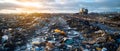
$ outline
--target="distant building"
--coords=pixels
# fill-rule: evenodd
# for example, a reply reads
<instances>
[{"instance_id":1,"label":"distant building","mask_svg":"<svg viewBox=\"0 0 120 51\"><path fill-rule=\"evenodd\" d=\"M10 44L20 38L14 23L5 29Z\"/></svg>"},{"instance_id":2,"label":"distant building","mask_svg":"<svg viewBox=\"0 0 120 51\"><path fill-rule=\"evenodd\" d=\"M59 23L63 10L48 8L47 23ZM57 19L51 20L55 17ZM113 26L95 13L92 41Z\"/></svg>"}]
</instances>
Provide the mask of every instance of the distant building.
<instances>
[{"instance_id":1,"label":"distant building","mask_svg":"<svg viewBox=\"0 0 120 51\"><path fill-rule=\"evenodd\" d=\"M79 14L83 14L81 15L85 14L88 14L88 9L82 8L81 7Z\"/></svg>"}]
</instances>

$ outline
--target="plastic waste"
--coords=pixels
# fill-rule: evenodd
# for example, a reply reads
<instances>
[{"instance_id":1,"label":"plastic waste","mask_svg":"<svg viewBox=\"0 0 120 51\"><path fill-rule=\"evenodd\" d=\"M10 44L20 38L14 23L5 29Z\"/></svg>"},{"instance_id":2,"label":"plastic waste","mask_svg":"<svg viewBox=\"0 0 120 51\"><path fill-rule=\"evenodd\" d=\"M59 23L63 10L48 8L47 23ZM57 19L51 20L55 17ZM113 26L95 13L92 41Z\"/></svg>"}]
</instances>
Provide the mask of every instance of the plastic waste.
<instances>
[{"instance_id":1,"label":"plastic waste","mask_svg":"<svg viewBox=\"0 0 120 51\"><path fill-rule=\"evenodd\" d=\"M107 48L103 47L101 51L107 51Z\"/></svg>"},{"instance_id":2,"label":"plastic waste","mask_svg":"<svg viewBox=\"0 0 120 51\"><path fill-rule=\"evenodd\" d=\"M64 42L69 45L73 43L74 42L73 39L68 39Z\"/></svg>"},{"instance_id":3,"label":"plastic waste","mask_svg":"<svg viewBox=\"0 0 120 51\"><path fill-rule=\"evenodd\" d=\"M35 46L35 51L40 51L40 48L37 46Z\"/></svg>"},{"instance_id":4,"label":"plastic waste","mask_svg":"<svg viewBox=\"0 0 120 51\"><path fill-rule=\"evenodd\" d=\"M3 35L2 38L2 43L3 43L8 40L8 35Z\"/></svg>"},{"instance_id":5,"label":"plastic waste","mask_svg":"<svg viewBox=\"0 0 120 51\"><path fill-rule=\"evenodd\" d=\"M65 32L61 30L57 29L54 30L55 33L59 33L63 35L65 34Z\"/></svg>"}]
</instances>

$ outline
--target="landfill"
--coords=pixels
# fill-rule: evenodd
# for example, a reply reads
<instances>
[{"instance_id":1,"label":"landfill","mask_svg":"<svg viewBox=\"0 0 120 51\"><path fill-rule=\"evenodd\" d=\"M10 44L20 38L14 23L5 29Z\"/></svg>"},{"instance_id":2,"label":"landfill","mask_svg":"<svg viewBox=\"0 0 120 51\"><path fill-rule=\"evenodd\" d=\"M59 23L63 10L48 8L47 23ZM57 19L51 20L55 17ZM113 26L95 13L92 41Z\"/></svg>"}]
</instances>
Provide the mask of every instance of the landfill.
<instances>
[{"instance_id":1,"label":"landfill","mask_svg":"<svg viewBox=\"0 0 120 51\"><path fill-rule=\"evenodd\" d=\"M103 18L101 17L97 19L98 17L95 17L95 19L90 15L85 16L85 15L80 16L80 15L75 16L73 15L49 15L49 14L46 16L38 16L22 15L6 15L2 14L1 16L0 14L0 51L120 51L120 31L119 26L116 28L109 26L110 23L106 22L101 22L99 22L99 20L101 18L103 20L101 21L105 21L103 19L107 20L106 19L109 17L106 18ZM96 19L98 20L97 22ZM92 18L92 22L91 20ZM109 24L106 24L107 23Z\"/></svg>"}]
</instances>

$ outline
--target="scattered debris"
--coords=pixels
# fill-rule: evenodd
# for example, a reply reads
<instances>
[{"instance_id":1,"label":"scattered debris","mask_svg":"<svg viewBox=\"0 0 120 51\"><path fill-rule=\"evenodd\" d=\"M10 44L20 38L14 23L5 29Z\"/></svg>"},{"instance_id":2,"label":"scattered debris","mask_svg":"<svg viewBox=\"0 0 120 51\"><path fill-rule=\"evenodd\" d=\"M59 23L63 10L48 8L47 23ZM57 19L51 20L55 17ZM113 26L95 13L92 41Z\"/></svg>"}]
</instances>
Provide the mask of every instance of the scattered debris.
<instances>
[{"instance_id":1,"label":"scattered debris","mask_svg":"<svg viewBox=\"0 0 120 51\"><path fill-rule=\"evenodd\" d=\"M13 15L14 16L10 15L8 16L0 17L0 51L10 51L8 50L15 51L80 51L78 50L85 51L119 51L120 37L120 33L118 29L117 30L106 25L101 23L101 22L94 21L90 21L82 19L80 19L77 17L72 17L68 15L58 16L60 17L55 16L47 17L28 17ZM87 11L85 11L86 13L84 14L87 14Z\"/></svg>"}]
</instances>

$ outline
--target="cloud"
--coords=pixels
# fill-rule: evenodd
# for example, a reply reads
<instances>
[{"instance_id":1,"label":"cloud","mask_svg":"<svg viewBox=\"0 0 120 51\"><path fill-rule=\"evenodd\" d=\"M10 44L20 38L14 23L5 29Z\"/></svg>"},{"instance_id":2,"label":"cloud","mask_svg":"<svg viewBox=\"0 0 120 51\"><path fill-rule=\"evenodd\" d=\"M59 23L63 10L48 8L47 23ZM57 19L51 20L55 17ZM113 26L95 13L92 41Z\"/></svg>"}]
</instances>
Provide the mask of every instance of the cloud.
<instances>
[{"instance_id":1,"label":"cloud","mask_svg":"<svg viewBox=\"0 0 120 51\"><path fill-rule=\"evenodd\" d=\"M19 3L20 4L15 4L14 2L10 3L12 2L2 3L0 1L0 10L5 9L14 9L19 8L20 9L21 8L22 9L26 6L23 7L22 3L24 3L28 2L32 4L34 3L32 2L36 3L36 2L40 4L38 5L42 5L42 7L38 7L34 9L38 11L45 11L52 12L50 11L59 12L78 12L80 8L84 8L82 7L87 8L88 8L90 12L95 12L93 11L97 12L96 11L98 12L103 11L120 11L120 2L119 4L120 0L13 0L15 1Z\"/></svg>"},{"instance_id":2,"label":"cloud","mask_svg":"<svg viewBox=\"0 0 120 51\"><path fill-rule=\"evenodd\" d=\"M12 9L19 8L21 6L16 4L10 3L0 3L0 10L3 9Z\"/></svg>"},{"instance_id":3,"label":"cloud","mask_svg":"<svg viewBox=\"0 0 120 51\"><path fill-rule=\"evenodd\" d=\"M54 2L56 0L17 0L15 1L22 2Z\"/></svg>"}]
</instances>

